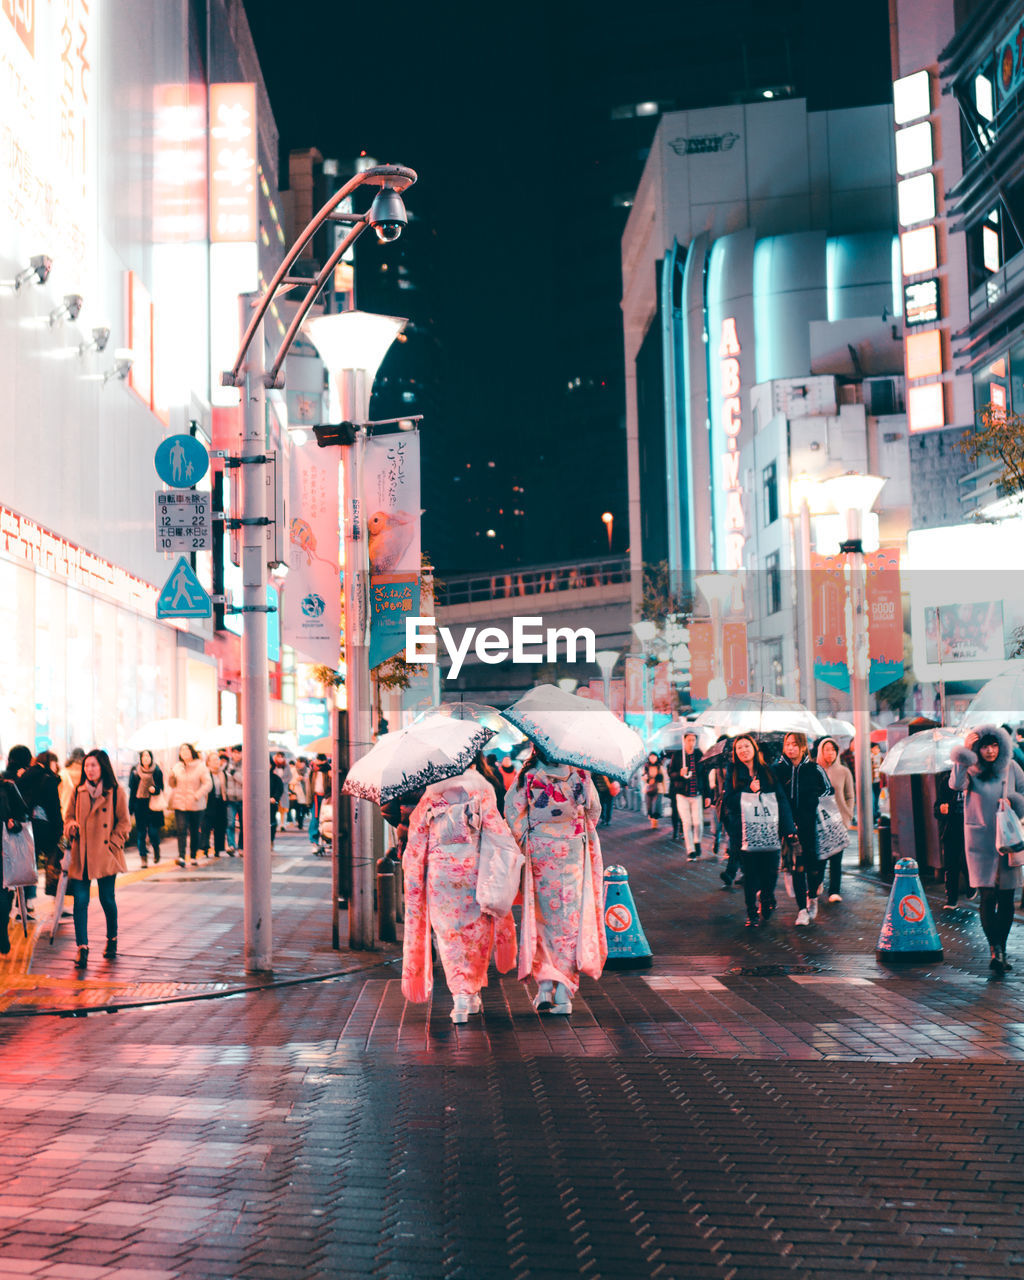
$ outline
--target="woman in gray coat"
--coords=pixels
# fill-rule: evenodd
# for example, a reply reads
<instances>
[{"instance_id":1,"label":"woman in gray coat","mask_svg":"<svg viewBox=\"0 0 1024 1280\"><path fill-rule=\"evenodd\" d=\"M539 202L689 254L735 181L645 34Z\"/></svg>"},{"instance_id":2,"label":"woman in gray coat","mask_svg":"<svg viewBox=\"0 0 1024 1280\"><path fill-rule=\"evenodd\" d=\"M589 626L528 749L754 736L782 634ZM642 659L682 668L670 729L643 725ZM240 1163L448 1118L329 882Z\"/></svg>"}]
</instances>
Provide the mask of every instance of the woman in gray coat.
<instances>
[{"instance_id":1,"label":"woman in gray coat","mask_svg":"<svg viewBox=\"0 0 1024 1280\"><path fill-rule=\"evenodd\" d=\"M1000 975L1012 967L1006 959L1006 944L1013 920L1015 892L1022 886L1021 868L1010 866L1007 857L997 850L996 816L1004 791L1016 815L1024 817L1024 788L1021 784L1019 768L1013 763L1010 737L997 725L984 725L967 734L964 747L955 747L951 753L953 767L949 785L954 790L964 792L964 827L965 851L970 885L980 890L980 914L983 931L990 946L990 970Z\"/></svg>"}]
</instances>

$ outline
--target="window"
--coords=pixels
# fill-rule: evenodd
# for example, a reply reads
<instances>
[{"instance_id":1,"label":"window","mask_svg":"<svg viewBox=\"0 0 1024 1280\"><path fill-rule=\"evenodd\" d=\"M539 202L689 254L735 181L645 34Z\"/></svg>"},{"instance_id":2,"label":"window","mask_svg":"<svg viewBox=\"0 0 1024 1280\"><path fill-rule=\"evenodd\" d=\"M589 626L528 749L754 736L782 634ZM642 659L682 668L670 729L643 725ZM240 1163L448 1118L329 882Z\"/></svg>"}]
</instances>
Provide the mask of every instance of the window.
<instances>
[{"instance_id":1,"label":"window","mask_svg":"<svg viewBox=\"0 0 1024 1280\"><path fill-rule=\"evenodd\" d=\"M772 552L765 555L765 579L766 613L770 615L779 612L782 606L781 597L781 575L780 556L778 552Z\"/></svg>"},{"instance_id":2,"label":"window","mask_svg":"<svg viewBox=\"0 0 1024 1280\"><path fill-rule=\"evenodd\" d=\"M1004 267L1008 260L1021 251L1021 244L1010 219L1006 217L1002 202L998 201L980 223L969 229L966 236L970 286L973 291ZM993 281L996 292L993 300L1001 294L998 281Z\"/></svg>"},{"instance_id":3,"label":"window","mask_svg":"<svg viewBox=\"0 0 1024 1280\"><path fill-rule=\"evenodd\" d=\"M777 468L774 460L763 469L762 476L763 522L766 527L772 525L779 517L778 497Z\"/></svg>"}]
</instances>

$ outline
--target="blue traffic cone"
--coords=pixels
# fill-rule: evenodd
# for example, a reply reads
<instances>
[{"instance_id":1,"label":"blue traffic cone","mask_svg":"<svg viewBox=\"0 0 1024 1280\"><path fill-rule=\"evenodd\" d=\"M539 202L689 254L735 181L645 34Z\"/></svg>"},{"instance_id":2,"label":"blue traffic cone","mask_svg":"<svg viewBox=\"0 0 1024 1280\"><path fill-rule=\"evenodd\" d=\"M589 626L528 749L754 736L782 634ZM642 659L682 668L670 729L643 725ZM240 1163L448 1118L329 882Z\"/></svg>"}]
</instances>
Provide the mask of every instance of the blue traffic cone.
<instances>
[{"instance_id":1,"label":"blue traffic cone","mask_svg":"<svg viewBox=\"0 0 1024 1280\"><path fill-rule=\"evenodd\" d=\"M604 869L604 923L608 949L606 968L640 968L652 965L652 952L641 925L628 881L628 873L622 865L616 865Z\"/></svg>"},{"instance_id":2,"label":"blue traffic cone","mask_svg":"<svg viewBox=\"0 0 1024 1280\"><path fill-rule=\"evenodd\" d=\"M900 858L895 865L895 877L876 949L876 958L882 963L906 963L942 961L943 957L941 941L922 886L916 861L910 858Z\"/></svg>"}]
</instances>

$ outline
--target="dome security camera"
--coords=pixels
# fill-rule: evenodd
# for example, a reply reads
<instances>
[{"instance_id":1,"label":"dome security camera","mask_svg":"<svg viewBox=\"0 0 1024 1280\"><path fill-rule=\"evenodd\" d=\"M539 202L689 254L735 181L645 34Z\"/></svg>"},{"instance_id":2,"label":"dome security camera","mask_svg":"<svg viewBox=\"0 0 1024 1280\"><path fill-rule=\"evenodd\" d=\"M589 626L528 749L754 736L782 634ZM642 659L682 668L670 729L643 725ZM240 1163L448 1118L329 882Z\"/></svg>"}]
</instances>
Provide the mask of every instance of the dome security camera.
<instances>
[{"instance_id":1,"label":"dome security camera","mask_svg":"<svg viewBox=\"0 0 1024 1280\"><path fill-rule=\"evenodd\" d=\"M52 270L52 259L46 255L37 255L30 258L30 265L31 273L35 275L37 281L40 285L45 284Z\"/></svg>"},{"instance_id":2,"label":"dome security camera","mask_svg":"<svg viewBox=\"0 0 1024 1280\"><path fill-rule=\"evenodd\" d=\"M372 227L381 243L388 243L397 240L408 222L408 217L404 204L399 193L390 187L381 187L374 199L367 215L368 224Z\"/></svg>"}]
</instances>

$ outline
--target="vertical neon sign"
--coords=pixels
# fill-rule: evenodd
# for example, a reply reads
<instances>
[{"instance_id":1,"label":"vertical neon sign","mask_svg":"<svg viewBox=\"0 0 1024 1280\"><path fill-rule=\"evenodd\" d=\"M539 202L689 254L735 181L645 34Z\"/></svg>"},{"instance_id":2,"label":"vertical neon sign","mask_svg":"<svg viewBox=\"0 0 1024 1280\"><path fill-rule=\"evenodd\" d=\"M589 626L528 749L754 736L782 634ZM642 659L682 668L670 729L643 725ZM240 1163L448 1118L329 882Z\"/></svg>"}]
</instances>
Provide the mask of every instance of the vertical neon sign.
<instances>
[{"instance_id":1,"label":"vertical neon sign","mask_svg":"<svg viewBox=\"0 0 1024 1280\"><path fill-rule=\"evenodd\" d=\"M741 383L739 357L741 350L734 317L723 318L719 350L721 399L721 421L726 440L726 449L722 457L725 498L725 542L726 572L743 569L743 551L745 543L745 523L742 502L742 489L739 476L739 452L738 439L742 426Z\"/></svg>"}]
</instances>

